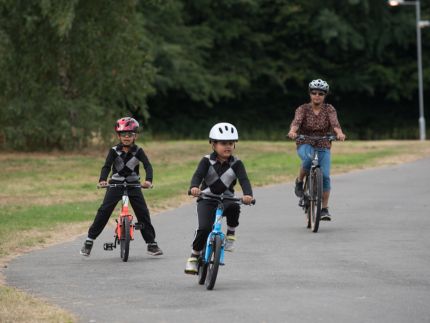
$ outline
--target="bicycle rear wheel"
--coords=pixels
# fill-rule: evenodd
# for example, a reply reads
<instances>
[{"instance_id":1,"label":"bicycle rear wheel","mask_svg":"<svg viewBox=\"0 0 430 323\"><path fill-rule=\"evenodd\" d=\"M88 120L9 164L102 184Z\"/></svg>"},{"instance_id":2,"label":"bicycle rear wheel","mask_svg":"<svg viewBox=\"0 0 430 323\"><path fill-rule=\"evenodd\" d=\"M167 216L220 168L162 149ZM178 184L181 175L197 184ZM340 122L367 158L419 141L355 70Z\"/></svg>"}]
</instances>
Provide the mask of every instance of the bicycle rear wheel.
<instances>
[{"instance_id":1,"label":"bicycle rear wheel","mask_svg":"<svg viewBox=\"0 0 430 323\"><path fill-rule=\"evenodd\" d=\"M222 243L220 235L215 235L213 240L212 242L212 246L210 254L206 280L206 287L208 290L212 290L215 284L219 267L221 254L221 249Z\"/></svg>"},{"instance_id":2,"label":"bicycle rear wheel","mask_svg":"<svg viewBox=\"0 0 430 323\"><path fill-rule=\"evenodd\" d=\"M124 216L123 218L121 239L120 240L120 251L121 259L125 262L127 262L129 254L129 249L131 237L130 236L130 221L128 217Z\"/></svg>"},{"instance_id":3,"label":"bicycle rear wheel","mask_svg":"<svg viewBox=\"0 0 430 323\"><path fill-rule=\"evenodd\" d=\"M322 174L321 169L317 167L311 174L312 177L310 183L310 192L311 196L310 211L311 229L314 233L318 232L321 213L322 193Z\"/></svg>"}]
</instances>

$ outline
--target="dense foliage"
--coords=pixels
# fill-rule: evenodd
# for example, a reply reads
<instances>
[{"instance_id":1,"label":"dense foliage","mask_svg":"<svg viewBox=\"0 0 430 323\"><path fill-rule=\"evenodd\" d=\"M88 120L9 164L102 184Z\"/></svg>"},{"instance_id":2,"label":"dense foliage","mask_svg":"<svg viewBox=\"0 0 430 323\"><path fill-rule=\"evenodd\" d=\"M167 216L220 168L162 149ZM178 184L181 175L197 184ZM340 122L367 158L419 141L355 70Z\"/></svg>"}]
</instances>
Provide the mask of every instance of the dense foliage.
<instances>
[{"instance_id":1,"label":"dense foliage","mask_svg":"<svg viewBox=\"0 0 430 323\"><path fill-rule=\"evenodd\" d=\"M332 92L328 100L336 107L345 132L352 138L417 138L418 119L415 12L413 6L389 7L385 1L355 0L342 1L232 0L144 0L103 1L99 0L0 0L0 110L0 141L3 145L30 150L55 148L67 149L84 147L93 138L109 138L115 118L125 114L133 116L144 122L148 133L155 137L184 138L203 138L213 122L230 121L237 125L243 138L282 139L297 106L307 100L307 83L314 78L324 78L331 84ZM430 86L430 28L422 29L424 84L427 94ZM430 3L421 1L422 20L430 20ZM428 93L424 102L430 102Z\"/></svg>"}]
</instances>

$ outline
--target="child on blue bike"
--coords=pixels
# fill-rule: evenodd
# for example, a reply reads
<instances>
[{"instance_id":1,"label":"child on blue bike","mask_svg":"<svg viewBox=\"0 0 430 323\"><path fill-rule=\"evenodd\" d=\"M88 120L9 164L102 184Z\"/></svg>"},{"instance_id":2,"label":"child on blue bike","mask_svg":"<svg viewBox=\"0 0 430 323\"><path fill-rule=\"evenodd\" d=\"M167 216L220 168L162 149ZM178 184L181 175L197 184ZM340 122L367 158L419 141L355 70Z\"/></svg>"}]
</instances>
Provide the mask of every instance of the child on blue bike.
<instances>
[{"instance_id":1,"label":"child on blue bike","mask_svg":"<svg viewBox=\"0 0 430 323\"><path fill-rule=\"evenodd\" d=\"M200 193L208 193L218 195L234 195L234 187L238 179L243 192L243 204L250 204L253 199L252 188L243 163L232 154L235 148L235 144L238 140L238 133L236 128L232 124L223 122L213 126L209 134L209 141L212 145L213 152L209 155L203 157L200 162L191 180L190 191L193 196L199 197ZM192 246L191 256L188 259L186 264L185 273L190 274L197 274L197 269L198 259L204 247L205 243L214 223L215 217L215 212L218 204L217 201L198 198L197 202L198 226ZM225 251L233 251L233 244L236 239L235 234L235 230L239 223L240 206L236 203L228 200L223 200L224 210L223 214L227 219L227 229L225 247Z\"/></svg>"},{"instance_id":2,"label":"child on blue bike","mask_svg":"<svg viewBox=\"0 0 430 323\"><path fill-rule=\"evenodd\" d=\"M109 150L104 166L102 168L99 180L99 186L104 187L108 186L107 180L109 173L112 173L109 184L120 184L125 182L133 184L140 184L139 163L143 164L146 174L145 180L142 186L148 188L152 186L153 174L153 170L148 158L142 148L138 147L135 143L137 137L136 133L139 127L139 123L135 119L128 117L118 119L115 128L120 143ZM80 252L82 256L89 256L95 239L99 236L106 225L115 207L122 197L124 188L118 187L108 188L102 204L98 210L93 223L89 229L88 235ZM129 199L138 221L144 225L141 231L143 238L147 244L147 250L148 254L156 256L164 254L155 241L155 230L151 223L150 215L144 198L140 188L130 188L128 192Z\"/></svg>"}]
</instances>

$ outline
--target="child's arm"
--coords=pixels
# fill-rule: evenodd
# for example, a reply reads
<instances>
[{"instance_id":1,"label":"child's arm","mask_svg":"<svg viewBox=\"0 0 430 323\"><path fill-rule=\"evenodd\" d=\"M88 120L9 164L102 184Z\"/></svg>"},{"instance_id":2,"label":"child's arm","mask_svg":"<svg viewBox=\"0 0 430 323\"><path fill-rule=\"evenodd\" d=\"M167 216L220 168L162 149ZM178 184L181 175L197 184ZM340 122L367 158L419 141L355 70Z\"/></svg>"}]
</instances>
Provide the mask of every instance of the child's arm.
<instances>
[{"instance_id":1,"label":"child's arm","mask_svg":"<svg viewBox=\"0 0 430 323\"><path fill-rule=\"evenodd\" d=\"M248 177L246 171L244 164L239 160L236 164L236 168L235 172L238 179L243 192L243 202L246 204L250 204L253 198L253 196L252 187Z\"/></svg>"},{"instance_id":2,"label":"child's arm","mask_svg":"<svg viewBox=\"0 0 430 323\"><path fill-rule=\"evenodd\" d=\"M146 183L149 188L152 184L153 180L153 169L151 164L147 156L143 150L144 149L140 149L137 154L137 158L141 161L144 167L146 173L145 178L145 185Z\"/></svg>"},{"instance_id":3,"label":"child's arm","mask_svg":"<svg viewBox=\"0 0 430 323\"><path fill-rule=\"evenodd\" d=\"M190 187L191 193L195 196L199 194L200 192L195 189L195 188L199 189L200 186L204 178L204 177L207 173L209 166L209 161L208 159L204 157L200 162L197 168L192 177Z\"/></svg>"},{"instance_id":4,"label":"child's arm","mask_svg":"<svg viewBox=\"0 0 430 323\"><path fill-rule=\"evenodd\" d=\"M106 183L108 177L111 170L111 167L113 163L116 156L116 155L113 149L110 149L106 158L105 163L102 168L101 171L99 179L99 183L103 182Z\"/></svg>"}]
</instances>

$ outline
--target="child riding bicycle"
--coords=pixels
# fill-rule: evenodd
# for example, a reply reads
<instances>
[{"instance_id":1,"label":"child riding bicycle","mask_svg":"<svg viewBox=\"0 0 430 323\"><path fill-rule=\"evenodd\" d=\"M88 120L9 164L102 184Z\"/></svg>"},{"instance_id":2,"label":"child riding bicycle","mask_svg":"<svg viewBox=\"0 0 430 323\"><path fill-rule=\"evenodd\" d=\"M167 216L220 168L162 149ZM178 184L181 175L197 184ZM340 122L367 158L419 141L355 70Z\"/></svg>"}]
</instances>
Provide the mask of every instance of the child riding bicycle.
<instances>
[{"instance_id":1,"label":"child riding bicycle","mask_svg":"<svg viewBox=\"0 0 430 323\"><path fill-rule=\"evenodd\" d=\"M146 174L145 180L141 187L148 188L152 186L153 174L153 170L148 158L142 148L135 144L139 124L135 119L128 117L120 118L116 123L115 128L120 143L110 149L107 156L105 163L101 170L99 181L99 186L104 187L108 185L107 179L109 174L112 173L109 184L120 184L125 182L133 184L140 184L139 167L139 163L143 164ZM89 256L95 239L100 235L107 223L115 207L122 197L124 188L120 187L108 187L102 204L98 210L93 223L89 228L88 235L80 252L84 256ZM141 189L137 188L128 188L128 194L131 204L139 223L143 224L143 228L141 231L143 238L147 244L147 250L148 254L156 256L164 254L155 241L155 230L151 223L150 215L144 198Z\"/></svg>"},{"instance_id":2,"label":"child riding bicycle","mask_svg":"<svg viewBox=\"0 0 430 323\"><path fill-rule=\"evenodd\" d=\"M344 141L345 137L338 120L335 108L331 105L324 102L325 98L329 91L329 85L321 79L310 81L308 89L310 97L310 103L303 104L296 109L294 120L292 122L288 136L292 139L296 139L298 135L317 136L324 136L329 132L334 131L338 140ZM323 175L323 190L321 216L321 220L326 221L331 221L331 216L328 210L328 204L331 186L330 185L331 154L330 153L331 143L329 139L319 140L306 139L302 140L297 140L297 152L302 162L298 177L295 184L295 192L296 196L301 198L303 195L303 181L305 176L309 171L311 167L311 161L314 149L318 150L318 159Z\"/></svg>"},{"instance_id":3,"label":"child riding bicycle","mask_svg":"<svg viewBox=\"0 0 430 323\"><path fill-rule=\"evenodd\" d=\"M192 178L190 188L190 193L195 197L199 197L200 193L208 193L216 195L227 195L233 197L235 185L238 179L243 192L243 204L249 204L253 201L252 188L242 161L232 155L235 145L238 140L238 133L236 128L232 124L223 122L213 126L209 134L209 141L212 145L213 153L202 158ZM215 220L215 212L219 202L212 200L198 198L197 202L198 226L192 246L192 252L186 263L185 273L190 274L197 274L198 260ZM223 200L224 210L223 214L227 219L227 230L224 251L233 251L233 244L236 239L235 234L235 230L239 223L240 206L236 203L228 200Z\"/></svg>"}]
</instances>

